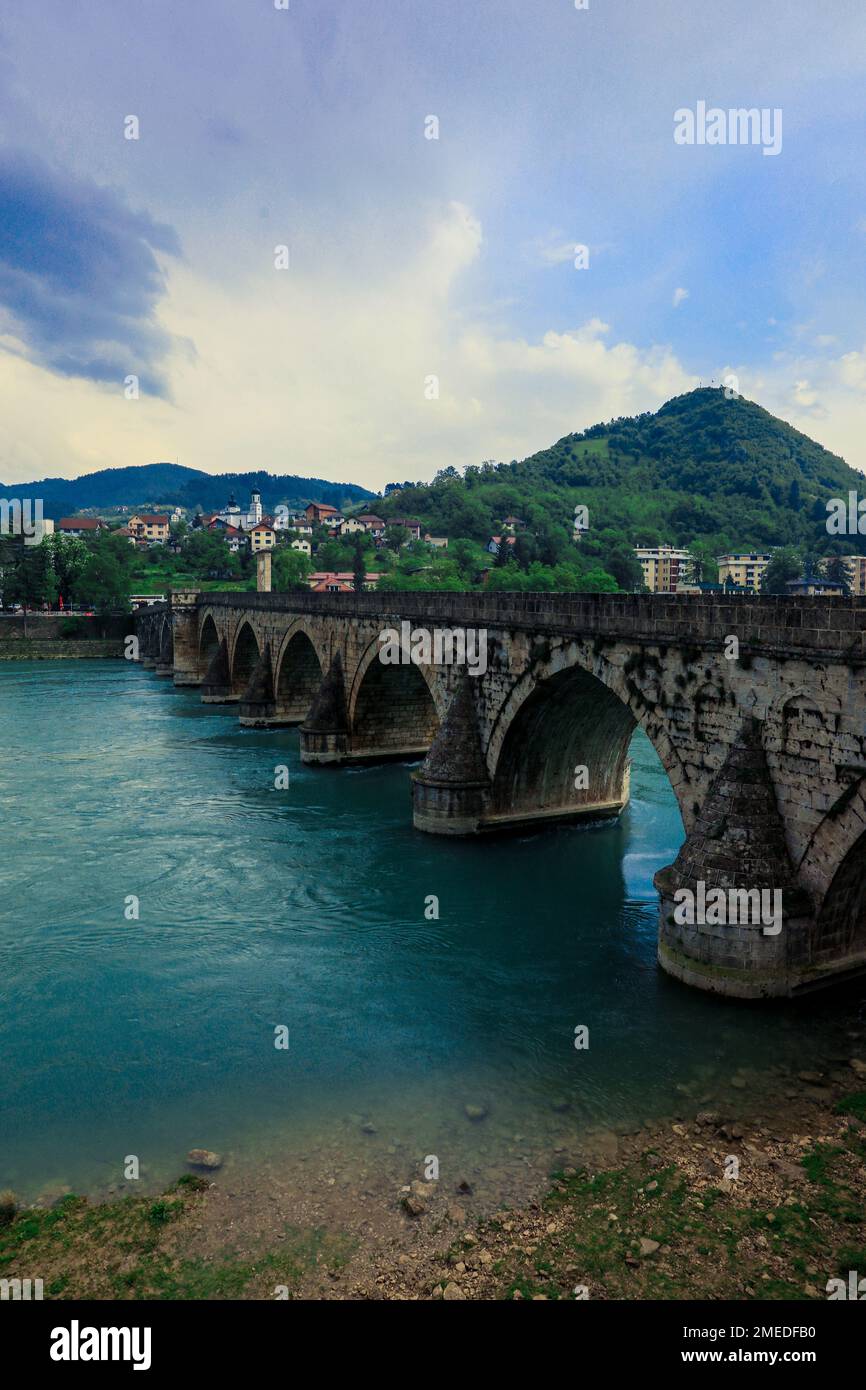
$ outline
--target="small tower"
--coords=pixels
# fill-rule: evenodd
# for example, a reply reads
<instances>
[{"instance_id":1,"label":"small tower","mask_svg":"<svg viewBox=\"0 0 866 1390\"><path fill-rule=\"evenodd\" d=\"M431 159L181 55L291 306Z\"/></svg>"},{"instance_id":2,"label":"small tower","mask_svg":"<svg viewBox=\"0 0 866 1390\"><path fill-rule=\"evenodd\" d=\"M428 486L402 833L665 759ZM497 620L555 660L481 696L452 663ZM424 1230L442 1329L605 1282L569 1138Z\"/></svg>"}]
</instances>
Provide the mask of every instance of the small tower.
<instances>
[{"instance_id":1,"label":"small tower","mask_svg":"<svg viewBox=\"0 0 866 1390\"><path fill-rule=\"evenodd\" d=\"M247 528L250 529L261 522L263 513L261 495L257 487L251 490L249 510L247 520Z\"/></svg>"}]
</instances>

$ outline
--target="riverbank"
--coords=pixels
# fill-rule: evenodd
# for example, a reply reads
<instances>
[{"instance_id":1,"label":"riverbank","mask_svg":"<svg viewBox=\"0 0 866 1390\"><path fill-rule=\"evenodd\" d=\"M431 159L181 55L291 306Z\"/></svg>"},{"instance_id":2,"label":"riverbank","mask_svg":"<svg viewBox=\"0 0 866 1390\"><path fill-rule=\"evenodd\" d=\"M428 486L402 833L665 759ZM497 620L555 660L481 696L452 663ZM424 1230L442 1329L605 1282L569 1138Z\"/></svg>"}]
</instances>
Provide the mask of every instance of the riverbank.
<instances>
[{"instance_id":1,"label":"riverbank","mask_svg":"<svg viewBox=\"0 0 866 1390\"><path fill-rule=\"evenodd\" d=\"M12 639L0 643L0 661L91 659L121 659L124 655L124 642L120 639L73 640L57 638L48 640L34 639Z\"/></svg>"},{"instance_id":2,"label":"riverbank","mask_svg":"<svg viewBox=\"0 0 866 1390\"><path fill-rule=\"evenodd\" d=\"M163 1195L92 1204L71 1194L14 1215L0 1202L0 1278L41 1278L48 1298L141 1299L271 1299L277 1297L363 1300L688 1299L824 1300L828 1280L866 1269L866 1037L850 1035L857 1055L835 1059L764 1099L761 1116L744 1090L741 1103L684 1106L680 1119L577 1141L573 1157L523 1204L478 1216L472 1183L408 1181L383 1200L361 1201L356 1192L326 1200L314 1187L288 1192L263 1179L251 1188L218 1170L211 1177L189 1173Z\"/></svg>"}]
</instances>

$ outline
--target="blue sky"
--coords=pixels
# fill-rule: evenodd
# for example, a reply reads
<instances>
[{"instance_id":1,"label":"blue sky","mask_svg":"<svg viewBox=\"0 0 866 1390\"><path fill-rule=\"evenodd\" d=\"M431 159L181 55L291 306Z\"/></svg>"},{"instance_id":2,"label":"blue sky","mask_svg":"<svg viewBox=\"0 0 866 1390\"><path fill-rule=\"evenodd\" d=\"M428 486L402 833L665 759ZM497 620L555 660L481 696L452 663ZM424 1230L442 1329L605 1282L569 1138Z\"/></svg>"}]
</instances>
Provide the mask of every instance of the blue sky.
<instances>
[{"instance_id":1,"label":"blue sky","mask_svg":"<svg viewBox=\"0 0 866 1390\"><path fill-rule=\"evenodd\" d=\"M866 248L866 11L859 0L802 7L778 0L689 9L677 1L593 0L581 11L569 0L378 0L374 3L292 0L286 12L269 0L80 0L50 0L0 16L0 477L6 482L172 458L212 472L255 467L381 485L488 458L519 458L597 420L651 408L690 386L734 371L742 391L864 468ZM755 145L681 146L673 142L674 111L697 105L781 109L782 149L772 158ZM574 269L574 245L589 246L589 268ZM274 268L277 245L289 247L289 270ZM139 139L123 138L127 116L139 118ZM439 139L425 140L425 119L438 117ZM130 374L141 383L137 400L123 390ZM438 399L424 392L429 376L439 378Z\"/></svg>"}]
</instances>

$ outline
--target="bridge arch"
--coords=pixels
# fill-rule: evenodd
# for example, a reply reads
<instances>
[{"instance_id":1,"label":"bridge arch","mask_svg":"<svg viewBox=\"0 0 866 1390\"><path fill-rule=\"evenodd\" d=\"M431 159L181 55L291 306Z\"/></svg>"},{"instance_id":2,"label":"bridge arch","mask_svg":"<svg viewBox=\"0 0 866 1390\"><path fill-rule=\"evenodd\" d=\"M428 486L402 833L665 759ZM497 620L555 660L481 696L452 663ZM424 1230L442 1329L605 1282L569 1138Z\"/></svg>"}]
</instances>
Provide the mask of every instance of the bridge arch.
<instances>
[{"instance_id":1,"label":"bridge arch","mask_svg":"<svg viewBox=\"0 0 866 1390\"><path fill-rule=\"evenodd\" d=\"M274 692L277 718L286 722L302 722L308 713L324 676L327 666L321 655L313 633L308 624L300 620L291 625L281 641L274 668Z\"/></svg>"},{"instance_id":2,"label":"bridge arch","mask_svg":"<svg viewBox=\"0 0 866 1390\"><path fill-rule=\"evenodd\" d=\"M253 671L261 656L261 647L252 624L244 619L239 625L232 648L230 666L232 695L241 696L246 689Z\"/></svg>"},{"instance_id":3,"label":"bridge arch","mask_svg":"<svg viewBox=\"0 0 866 1390\"><path fill-rule=\"evenodd\" d=\"M380 644L378 636L366 648L356 669L348 699L348 711L354 756L363 756L365 749L395 756L423 754L433 741L444 713L445 695L434 668L407 660L400 664L385 664L379 658Z\"/></svg>"},{"instance_id":4,"label":"bridge arch","mask_svg":"<svg viewBox=\"0 0 866 1390\"><path fill-rule=\"evenodd\" d=\"M798 879L811 894L820 910L829 895L835 874L840 865L858 844L866 852L862 838L866 824L866 772L841 789L836 803L823 817L813 832L799 858Z\"/></svg>"},{"instance_id":5,"label":"bridge arch","mask_svg":"<svg viewBox=\"0 0 866 1390\"><path fill-rule=\"evenodd\" d=\"M220 644L220 636L212 612L206 612L200 624L198 650L199 661L203 671L206 672Z\"/></svg>"},{"instance_id":6,"label":"bridge arch","mask_svg":"<svg viewBox=\"0 0 866 1390\"><path fill-rule=\"evenodd\" d=\"M574 642L557 647L516 681L500 708L485 752L491 785L489 817L527 818L587 813L616 814L628 795L628 749L636 727L643 728L671 782L687 830L698 808L689 799L688 773L654 710L663 695L661 680L651 672L632 678L643 658L636 655L636 667L615 666L583 644Z\"/></svg>"},{"instance_id":7,"label":"bridge arch","mask_svg":"<svg viewBox=\"0 0 866 1390\"><path fill-rule=\"evenodd\" d=\"M866 829L861 829L861 833L850 846L835 871L813 927L810 944L809 965L818 968L830 966L843 967L849 961L851 965L860 964L866 957Z\"/></svg>"}]
</instances>

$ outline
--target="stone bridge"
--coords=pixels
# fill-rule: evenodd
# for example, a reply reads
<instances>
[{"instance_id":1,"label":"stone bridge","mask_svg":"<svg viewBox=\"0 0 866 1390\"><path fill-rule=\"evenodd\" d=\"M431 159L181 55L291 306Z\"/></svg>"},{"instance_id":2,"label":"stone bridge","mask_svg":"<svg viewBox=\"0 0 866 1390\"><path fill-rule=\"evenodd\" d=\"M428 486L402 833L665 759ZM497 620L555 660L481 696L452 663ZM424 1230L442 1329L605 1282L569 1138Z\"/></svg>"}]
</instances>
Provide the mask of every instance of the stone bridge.
<instances>
[{"instance_id":1,"label":"stone bridge","mask_svg":"<svg viewBox=\"0 0 866 1390\"><path fill-rule=\"evenodd\" d=\"M413 776L414 825L423 832L468 835L618 815L628 799L630 739L640 725L659 756L678 802L686 837L676 861L655 875L660 896L659 961L670 974L698 987L742 997L791 994L866 972L866 600L603 595L367 593L356 595L186 593L135 617L142 661L179 685L198 686L205 703L236 704L241 725L299 725L302 761L335 765L392 758L424 760ZM757 892L781 893L781 920L697 911L695 922L681 921L686 890L697 899L719 887L741 904ZM473 661L460 661L460 632L485 636ZM402 649L382 640L387 630L400 634Z\"/></svg>"}]
</instances>

